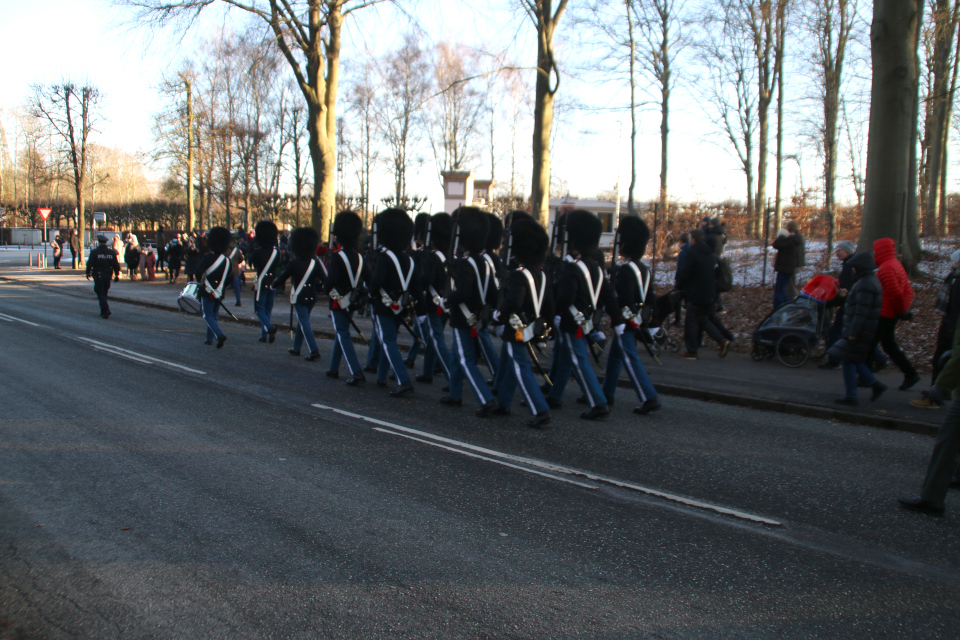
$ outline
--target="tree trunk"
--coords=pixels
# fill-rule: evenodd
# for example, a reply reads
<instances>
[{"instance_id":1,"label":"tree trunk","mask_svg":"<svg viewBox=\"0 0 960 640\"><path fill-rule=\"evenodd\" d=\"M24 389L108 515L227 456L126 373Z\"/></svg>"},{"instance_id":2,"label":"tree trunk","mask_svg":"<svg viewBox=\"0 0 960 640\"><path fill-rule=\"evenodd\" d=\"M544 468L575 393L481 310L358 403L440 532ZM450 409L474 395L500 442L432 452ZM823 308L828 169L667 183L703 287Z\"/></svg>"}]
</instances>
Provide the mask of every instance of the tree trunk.
<instances>
[{"instance_id":1,"label":"tree trunk","mask_svg":"<svg viewBox=\"0 0 960 640\"><path fill-rule=\"evenodd\" d=\"M948 0L937 0L934 53L934 79L932 100L933 104L932 130L930 134L927 159L928 165L928 191L923 223L923 234L936 235L939 229L941 180L946 138L946 130L949 126L948 113L950 109L949 96L953 38L956 27L956 5L952 11Z\"/></svg>"},{"instance_id":2,"label":"tree trunk","mask_svg":"<svg viewBox=\"0 0 960 640\"><path fill-rule=\"evenodd\" d=\"M957 34L958 40L954 49L949 97L947 101L946 122L943 132L943 156L941 164L941 172L940 181L941 185L938 226L938 235L943 236L948 233L948 221L947 198L948 191L947 180L948 171L949 137L953 113L953 103L956 92L958 73L958 67L960 67L960 30ZM955 20L960 19L960 3L958 3Z\"/></svg>"},{"instance_id":3,"label":"tree trunk","mask_svg":"<svg viewBox=\"0 0 960 640\"><path fill-rule=\"evenodd\" d=\"M628 33L630 53L629 66L630 101L631 131L630 141L631 163L631 178L628 190L628 213L632 215L635 213L634 196L636 181L636 134L637 130L636 115L636 80L635 75L636 47L633 28L633 19L630 0L625 0L625 5L628 28ZM619 180L618 176L617 195L616 209L620 208ZM617 256L612 256L616 260Z\"/></svg>"},{"instance_id":4,"label":"tree trunk","mask_svg":"<svg viewBox=\"0 0 960 640\"><path fill-rule=\"evenodd\" d=\"M194 196L194 167L193 138L194 118L192 98L192 87L189 78L184 77L187 101L187 136L188 150L187 173L187 183L188 229L192 231L196 228L196 224Z\"/></svg>"},{"instance_id":5,"label":"tree trunk","mask_svg":"<svg viewBox=\"0 0 960 640\"><path fill-rule=\"evenodd\" d=\"M660 125L661 141L659 204L659 209L665 223L669 223L670 219L668 196L668 157L670 98L671 90L670 85L672 73L670 64L669 45L669 14L665 9L661 16L661 29L662 37L660 51L662 64L661 87L661 121Z\"/></svg>"},{"instance_id":6,"label":"tree trunk","mask_svg":"<svg viewBox=\"0 0 960 640\"><path fill-rule=\"evenodd\" d=\"M777 77L777 120L776 143L776 171L774 229L780 229L783 209L782 202L783 154L783 113L784 95L783 62L785 51L785 11L778 11L777 28L778 35L775 56L775 73ZM828 247L833 245L828 243Z\"/></svg>"},{"instance_id":7,"label":"tree trunk","mask_svg":"<svg viewBox=\"0 0 960 640\"><path fill-rule=\"evenodd\" d=\"M911 146L915 147L913 135L914 108L918 78L916 65L918 8L916 0L875 0L871 31L872 77L864 209L859 245L860 251L870 251L874 240L886 237L898 241L904 228L903 204L909 185Z\"/></svg>"}]
</instances>

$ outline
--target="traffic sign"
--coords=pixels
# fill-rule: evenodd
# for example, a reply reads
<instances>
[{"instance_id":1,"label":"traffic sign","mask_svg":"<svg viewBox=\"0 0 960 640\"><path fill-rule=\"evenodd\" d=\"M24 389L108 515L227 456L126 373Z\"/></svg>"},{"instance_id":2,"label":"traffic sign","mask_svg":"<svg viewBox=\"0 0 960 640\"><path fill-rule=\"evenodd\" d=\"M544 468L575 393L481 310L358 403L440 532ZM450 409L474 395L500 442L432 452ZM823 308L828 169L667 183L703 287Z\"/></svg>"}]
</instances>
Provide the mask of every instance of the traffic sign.
<instances>
[{"instance_id":1,"label":"traffic sign","mask_svg":"<svg viewBox=\"0 0 960 640\"><path fill-rule=\"evenodd\" d=\"M101 222L105 222L106 220L106 213L104 212L94 212L93 217L94 221Z\"/></svg>"},{"instance_id":2,"label":"traffic sign","mask_svg":"<svg viewBox=\"0 0 960 640\"><path fill-rule=\"evenodd\" d=\"M48 219L52 211L52 208L38 208L37 211L44 221Z\"/></svg>"}]
</instances>

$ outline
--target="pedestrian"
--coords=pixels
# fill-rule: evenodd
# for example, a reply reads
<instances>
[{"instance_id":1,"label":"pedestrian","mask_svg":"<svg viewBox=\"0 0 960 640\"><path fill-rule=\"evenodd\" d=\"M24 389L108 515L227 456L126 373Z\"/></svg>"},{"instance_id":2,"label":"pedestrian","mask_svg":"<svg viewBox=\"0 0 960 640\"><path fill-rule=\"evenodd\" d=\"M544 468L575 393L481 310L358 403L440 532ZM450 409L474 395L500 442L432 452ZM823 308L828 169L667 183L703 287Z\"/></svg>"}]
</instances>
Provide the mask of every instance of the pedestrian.
<instances>
[{"instance_id":1,"label":"pedestrian","mask_svg":"<svg viewBox=\"0 0 960 640\"><path fill-rule=\"evenodd\" d=\"M62 245L63 241L59 233L51 242L51 246L53 251L54 265L54 269L60 270L60 262L62 257L63 249Z\"/></svg>"},{"instance_id":2,"label":"pedestrian","mask_svg":"<svg viewBox=\"0 0 960 640\"><path fill-rule=\"evenodd\" d=\"M548 319L554 315L552 288L542 267L549 243L547 232L535 221L528 217L510 222L510 237L513 244L511 252L517 263L509 272L505 282L503 300L494 315L505 349L501 362L503 373L500 377L495 415L509 415L514 394L518 386L532 417L526 424L534 428L542 428L552 420L549 407L532 370L531 357L536 357L531 346L533 341L542 339L548 325Z\"/></svg>"},{"instance_id":3,"label":"pedestrian","mask_svg":"<svg viewBox=\"0 0 960 640\"><path fill-rule=\"evenodd\" d=\"M201 259L200 244L200 239L194 235L188 237L187 234L181 234L181 245L185 248L183 249L184 261L184 270L185 274L190 282L194 279L198 265Z\"/></svg>"},{"instance_id":4,"label":"pedestrian","mask_svg":"<svg viewBox=\"0 0 960 640\"><path fill-rule=\"evenodd\" d=\"M800 254L804 245L803 239L799 232L799 224L794 220L789 220L783 229L779 230L772 246L777 252L774 263L774 268L776 276L773 305L775 309L795 297L795 274L800 263Z\"/></svg>"},{"instance_id":5,"label":"pedestrian","mask_svg":"<svg viewBox=\"0 0 960 640\"><path fill-rule=\"evenodd\" d=\"M496 296L492 291L493 274L490 265L483 258L489 230L488 214L475 207L459 207L454 214L454 229L462 255L452 267L452 287L443 300L443 307L450 311L454 346L449 394L440 398L441 405L462 406L463 383L466 379L479 406L476 415L481 418L490 415L498 406L488 384L478 368L478 334L485 329L483 321L484 309L496 306Z\"/></svg>"},{"instance_id":6,"label":"pedestrian","mask_svg":"<svg viewBox=\"0 0 960 640\"><path fill-rule=\"evenodd\" d=\"M114 234L112 241L112 248L117 254L121 261L124 256L124 244L122 240L119 232Z\"/></svg>"},{"instance_id":7,"label":"pedestrian","mask_svg":"<svg viewBox=\"0 0 960 640\"><path fill-rule=\"evenodd\" d=\"M875 241L873 245L875 259L877 266L877 276L883 288L883 304L878 327L874 340L874 348L878 343L905 376L899 390L907 390L920 381L920 376L898 345L895 334L899 319L909 317L909 312L913 299L913 290L908 277L901 263L897 260L894 241L889 238L882 238Z\"/></svg>"},{"instance_id":8,"label":"pedestrian","mask_svg":"<svg viewBox=\"0 0 960 640\"><path fill-rule=\"evenodd\" d=\"M704 230L699 228L690 232L691 247L687 253L678 283L683 290L686 303L685 336L685 350L678 355L682 358L697 360L701 333L705 332L720 345L719 355L722 359L727 355L734 336L723 324L716 315L717 277L718 263L717 258L710 246L706 241Z\"/></svg>"},{"instance_id":9,"label":"pedestrian","mask_svg":"<svg viewBox=\"0 0 960 640\"><path fill-rule=\"evenodd\" d=\"M183 254L183 247L178 237L174 236L166 248L168 281L169 283L176 284L181 270L181 261ZM188 280L191 278L188 275Z\"/></svg>"},{"instance_id":10,"label":"pedestrian","mask_svg":"<svg viewBox=\"0 0 960 640\"><path fill-rule=\"evenodd\" d=\"M157 249L157 268L161 273L165 273L164 265L166 261L166 239L163 225L159 225L156 235L155 242Z\"/></svg>"},{"instance_id":11,"label":"pedestrian","mask_svg":"<svg viewBox=\"0 0 960 640\"><path fill-rule=\"evenodd\" d=\"M677 327L681 326L681 318L683 307L683 293L679 286L679 275L682 271L685 261L687 253L690 247L690 236L688 232L682 232L679 237L679 247L677 255L674 282L674 291L668 293L669 308L674 312L674 321L673 325Z\"/></svg>"},{"instance_id":12,"label":"pedestrian","mask_svg":"<svg viewBox=\"0 0 960 640\"><path fill-rule=\"evenodd\" d=\"M149 281L155 281L155 276L156 256L153 251L148 247L144 247L144 267L146 275L146 279Z\"/></svg>"},{"instance_id":13,"label":"pedestrian","mask_svg":"<svg viewBox=\"0 0 960 640\"><path fill-rule=\"evenodd\" d=\"M449 383L452 367L451 355L445 342L445 329L449 320L449 312L440 304L449 282L447 253L449 252L452 226L451 216L447 213L443 212L431 216L429 223L429 241L421 258L421 271L419 275L425 317L418 318L422 331L431 347L425 350L422 373L415 377L416 382L431 384L438 363L445 378Z\"/></svg>"},{"instance_id":14,"label":"pedestrian","mask_svg":"<svg viewBox=\"0 0 960 640\"><path fill-rule=\"evenodd\" d=\"M330 298L330 309L336 337L327 373L327 377L338 378L340 361L345 359L350 376L347 382L347 386L356 386L365 382L365 377L355 350L351 333L351 315L360 301L360 282L363 271L363 260L358 251L359 236L362 231L363 221L355 211L346 210L337 214L334 220L333 233L339 248L329 254L328 276L324 282L323 289Z\"/></svg>"},{"instance_id":15,"label":"pedestrian","mask_svg":"<svg viewBox=\"0 0 960 640\"><path fill-rule=\"evenodd\" d=\"M258 341L274 343L277 328L272 322L272 314L276 293L273 284L279 271L279 251L277 247L278 230L275 224L268 220L261 220L255 227L256 248L253 250L251 258L255 269L254 297L255 313L261 325L261 335Z\"/></svg>"},{"instance_id":16,"label":"pedestrian","mask_svg":"<svg viewBox=\"0 0 960 640\"><path fill-rule=\"evenodd\" d=\"M560 343L557 365L551 378L553 382L547 401L551 408L561 408L564 389L573 373L590 408L579 416L590 421L609 415L609 406L589 359L586 337L593 331L598 309L605 309L616 325L622 322L613 289L600 267L592 258L597 251L603 228L600 219L591 211L576 209L566 214L564 225L569 247L557 279L556 309L560 317L558 339Z\"/></svg>"},{"instance_id":17,"label":"pedestrian","mask_svg":"<svg viewBox=\"0 0 960 640\"><path fill-rule=\"evenodd\" d=\"M136 280L139 268L140 258L140 254L139 245L136 241L136 237L131 233L128 238L124 253L124 262L127 267L129 280L133 281Z\"/></svg>"},{"instance_id":18,"label":"pedestrian","mask_svg":"<svg viewBox=\"0 0 960 640\"><path fill-rule=\"evenodd\" d=\"M218 320L224 288L230 277L231 265L226 255L231 239L230 231L223 227L213 227L207 234L206 244L209 249L198 262L193 278L201 284L201 305L204 319L207 325L205 344L212 345L215 338L217 342L216 347L221 349L227 339L219 325Z\"/></svg>"},{"instance_id":19,"label":"pedestrian","mask_svg":"<svg viewBox=\"0 0 960 640\"><path fill-rule=\"evenodd\" d=\"M876 400L888 387L878 381L866 363L873 348L875 336L879 325L884 296L881 284L876 274L876 265L870 253L859 253L849 258L848 264L853 273L853 283L847 295L843 310L843 324L842 337L829 349L829 355L841 361L846 395L835 400L836 404L858 406L857 390L859 378L872 388L871 401Z\"/></svg>"},{"instance_id":20,"label":"pedestrian","mask_svg":"<svg viewBox=\"0 0 960 640\"><path fill-rule=\"evenodd\" d=\"M943 404L948 398L952 398L953 404L945 416L938 433L920 495L914 498L899 498L900 504L906 508L935 516L942 516L945 509L945 498L951 486L960 487L955 475L957 471L960 454L960 330L954 325L951 357L940 372L930 392L931 399L938 404Z\"/></svg>"},{"instance_id":21,"label":"pedestrian","mask_svg":"<svg viewBox=\"0 0 960 640\"><path fill-rule=\"evenodd\" d=\"M119 281L120 266L116 252L107 246L107 238L103 235L97 236L98 246L92 250L86 265L86 277L89 281L92 275L94 283L94 289L99 302L101 318L107 319L111 314L108 302L108 292L110 287L111 279Z\"/></svg>"},{"instance_id":22,"label":"pedestrian","mask_svg":"<svg viewBox=\"0 0 960 640\"><path fill-rule=\"evenodd\" d=\"M932 384L935 385L938 376L944 366L944 355L950 350L953 343L955 330L960 317L960 250L951 253L950 260L952 269L941 285L936 302L935 308L942 316L938 331L932 365ZM940 404L931 395L929 391L923 391L920 399L910 401L914 406L925 408L939 408Z\"/></svg>"},{"instance_id":23,"label":"pedestrian","mask_svg":"<svg viewBox=\"0 0 960 640\"><path fill-rule=\"evenodd\" d=\"M71 254L72 269L77 269L77 257L81 251L80 241L76 230L71 228L69 231L69 245Z\"/></svg>"},{"instance_id":24,"label":"pedestrian","mask_svg":"<svg viewBox=\"0 0 960 640\"><path fill-rule=\"evenodd\" d=\"M305 340L310 352L304 357L308 361L319 360L320 354L310 321L310 315L315 304L323 281L324 272L316 256L316 250L319 243L319 234L311 227L301 227L294 230L290 238L290 246L293 256L286 268L275 280L274 286L282 286L289 278L291 282L290 301L297 319L299 327L294 337L293 347L288 350L291 355L300 356L301 347Z\"/></svg>"},{"instance_id":25,"label":"pedestrian","mask_svg":"<svg viewBox=\"0 0 960 640\"><path fill-rule=\"evenodd\" d=\"M392 370L399 385L389 394L394 397L403 397L414 392L412 384L397 343L398 332L409 309L412 294L411 287L416 282L414 260L406 252L413 238L415 224L405 209L387 208L375 217L377 240L382 250L377 254L372 276L366 287L373 297L373 318L380 345L380 355L377 367L377 386L386 387L388 371Z\"/></svg>"},{"instance_id":26,"label":"pedestrian","mask_svg":"<svg viewBox=\"0 0 960 640\"><path fill-rule=\"evenodd\" d=\"M838 279L838 293L833 299L825 302L825 310L836 308L837 310L828 333L826 344L828 350L834 344L842 337L844 312L843 307L848 293L854 282L853 270L849 265L849 260L856 252L855 244L851 241L847 240L838 243L835 250L835 255L842 265ZM821 363L818 368L832 370L838 370L842 367L840 360L832 356L828 356L827 362Z\"/></svg>"},{"instance_id":27,"label":"pedestrian","mask_svg":"<svg viewBox=\"0 0 960 640\"><path fill-rule=\"evenodd\" d=\"M624 322L613 327L614 335L607 362L603 391L609 405L613 404L622 368L626 368L629 380L641 403L634 411L641 416L661 409L659 397L637 353L637 341L644 339L641 333L646 330L642 319L651 283L651 274L642 259L650 239L650 231L643 219L634 215L622 216L618 229L620 236L619 252L627 260L611 274Z\"/></svg>"}]
</instances>

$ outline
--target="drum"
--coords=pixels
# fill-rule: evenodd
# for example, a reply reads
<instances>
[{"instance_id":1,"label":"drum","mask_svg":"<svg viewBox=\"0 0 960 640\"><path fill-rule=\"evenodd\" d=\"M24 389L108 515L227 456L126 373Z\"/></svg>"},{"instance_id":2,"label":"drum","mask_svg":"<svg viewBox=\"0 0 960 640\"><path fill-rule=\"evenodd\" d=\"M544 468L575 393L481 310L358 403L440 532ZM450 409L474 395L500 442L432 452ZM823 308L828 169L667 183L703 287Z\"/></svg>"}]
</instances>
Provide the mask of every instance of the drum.
<instances>
[{"instance_id":1,"label":"drum","mask_svg":"<svg viewBox=\"0 0 960 640\"><path fill-rule=\"evenodd\" d=\"M196 282L190 282L184 288L178 297L177 303L183 312L190 315L202 316L202 306L199 298L200 292L200 284Z\"/></svg>"}]
</instances>

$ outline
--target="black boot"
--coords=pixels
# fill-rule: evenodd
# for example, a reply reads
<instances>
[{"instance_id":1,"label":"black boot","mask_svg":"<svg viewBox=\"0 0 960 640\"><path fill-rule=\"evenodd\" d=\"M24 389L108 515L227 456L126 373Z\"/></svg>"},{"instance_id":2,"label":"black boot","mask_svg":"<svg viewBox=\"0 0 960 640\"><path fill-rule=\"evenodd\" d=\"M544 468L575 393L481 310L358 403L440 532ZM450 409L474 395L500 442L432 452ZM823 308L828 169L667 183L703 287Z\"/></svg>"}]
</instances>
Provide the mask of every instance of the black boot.
<instances>
[{"instance_id":1,"label":"black boot","mask_svg":"<svg viewBox=\"0 0 960 640\"><path fill-rule=\"evenodd\" d=\"M400 385L389 394L393 397L402 397L406 395L414 393L414 388L411 382L408 381Z\"/></svg>"}]
</instances>

